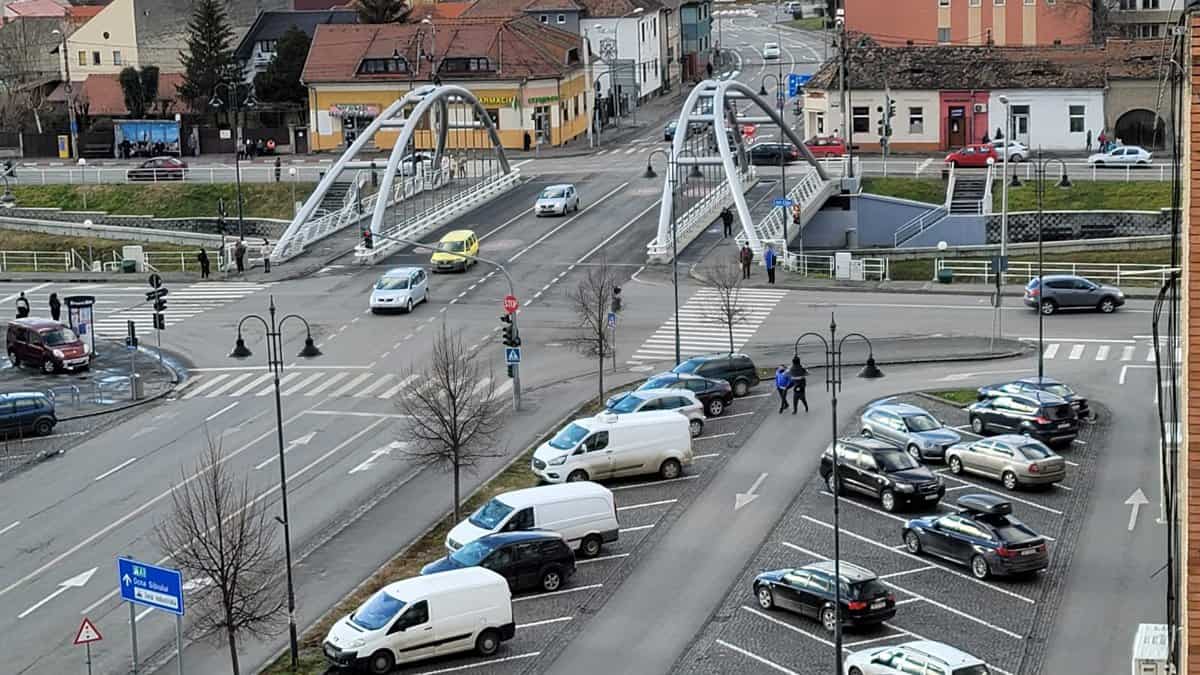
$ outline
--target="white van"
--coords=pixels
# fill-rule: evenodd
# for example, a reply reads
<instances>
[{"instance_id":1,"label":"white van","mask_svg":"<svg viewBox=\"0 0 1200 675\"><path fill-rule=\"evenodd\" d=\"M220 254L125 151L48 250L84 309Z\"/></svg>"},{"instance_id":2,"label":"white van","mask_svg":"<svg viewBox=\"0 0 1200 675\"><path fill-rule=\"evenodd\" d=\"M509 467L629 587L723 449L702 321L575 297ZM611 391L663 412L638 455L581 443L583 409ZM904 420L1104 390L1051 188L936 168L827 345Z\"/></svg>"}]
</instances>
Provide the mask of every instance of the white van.
<instances>
[{"instance_id":1,"label":"white van","mask_svg":"<svg viewBox=\"0 0 1200 675\"><path fill-rule=\"evenodd\" d=\"M557 485L546 485L507 492L496 496L452 529L446 539L446 547L452 552L487 534L535 529L552 531L559 534L584 557L593 557L599 554L603 544L618 540L618 525L613 495L607 488L592 482L581 481Z\"/></svg>"},{"instance_id":2,"label":"white van","mask_svg":"<svg viewBox=\"0 0 1200 675\"><path fill-rule=\"evenodd\" d=\"M664 479L678 478L693 459L689 420L675 411L652 411L623 416L607 413L574 421L535 451L532 462L532 471L544 481L551 482L594 480L657 473Z\"/></svg>"},{"instance_id":3,"label":"white van","mask_svg":"<svg viewBox=\"0 0 1200 675\"><path fill-rule=\"evenodd\" d=\"M386 585L352 613L342 618L332 627L323 644L323 651L330 662L339 668L363 668L374 674L390 673L395 665L475 649L480 655L490 656L498 650L501 642L512 638L515 634L509 585L503 576L481 567L470 567L432 575L416 577Z\"/></svg>"}]
</instances>

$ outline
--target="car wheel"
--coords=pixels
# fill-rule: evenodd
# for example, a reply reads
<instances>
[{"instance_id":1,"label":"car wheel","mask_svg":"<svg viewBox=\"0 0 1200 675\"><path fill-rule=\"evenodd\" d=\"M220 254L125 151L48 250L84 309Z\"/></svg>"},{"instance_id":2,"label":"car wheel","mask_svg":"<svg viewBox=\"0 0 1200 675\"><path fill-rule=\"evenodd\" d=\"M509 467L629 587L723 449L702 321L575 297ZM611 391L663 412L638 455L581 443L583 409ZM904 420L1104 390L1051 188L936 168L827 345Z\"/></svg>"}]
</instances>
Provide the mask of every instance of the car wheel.
<instances>
[{"instance_id":1,"label":"car wheel","mask_svg":"<svg viewBox=\"0 0 1200 675\"><path fill-rule=\"evenodd\" d=\"M571 472L567 477L567 482L574 482L585 481L589 479L587 472L578 468L577 470Z\"/></svg>"},{"instance_id":2,"label":"car wheel","mask_svg":"<svg viewBox=\"0 0 1200 675\"><path fill-rule=\"evenodd\" d=\"M596 557L600 553L602 546L602 541L600 537L596 535L589 535L582 540L579 550L580 554L584 557L591 558Z\"/></svg>"},{"instance_id":3,"label":"car wheel","mask_svg":"<svg viewBox=\"0 0 1200 675\"><path fill-rule=\"evenodd\" d=\"M749 381L742 379L737 379L732 385L733 394L738 397L746 396L750 388Z\"/></svg>"},{"instance_id":4,"label":"car wheel","mask_svg":"<svg viewBox=\"0 0 1200 675\"><path fill-rule=\"evenodd\" d=\"M497 631L493 629L485 629L478 637L476 641L476 652L482 656L490 656L496 653L500 645L500 639Z\"/></svg>"},{"instance_id":5,"label":"car wheel","mask_svg":"<svg viewBox=\"0 0 1200 675\"><path fill-rule=\"evenodd\" d=\"M541 586L544 592L553 592L559 590L563 583L563 579L561 569L556 566L544 570L541 576Z\"/></svg>"},{"instance_id":6,"label":"car wheel","mask_svg":"<svg viewBox=\"0 0 1200 675\"><path fill-rule=\"evenodd\" d=\"M833 607L826 607L821 610L820 618L822 626L829 632L835 632L837 627L837 614Z\"/></svg>"},{"instance_id":7,"label":"car wheel","mask_svg":"<svg viewBox=\"0 0 1200 675\"><path fill-rule=\"evenodd\" d=\"M1057 309L1057 305L1055 301L1046 299L1040 303L1040 310L1042 314L1048 316L1054 314Z\"/></svg>"},{"instance_id":8,"label":"car wheel","mask_svg":"<svg viewBox=\"0 0 1200 675\"><path fill-rule=\"evenodd\" d=\"M1010 162L1019 163L1025 160L1021 154L1018 153L1011 156L1010 158Z\"/></svg>"},{"instance_id":9,"label":"car wheel","mask_svg":"<svg viewBox=\"0 0 1200 675\"><path fill-rule=\"evenodd\" d=\"M948 462L951 473L958 475L963 472L963 467L961 459L957 456L953 456L949 458Z\"/></svg>"},{"instance_id":10,"label":"car wheel","mask_svg":"<svg viewBox=\"0 0 1200 675\"><path fill-rule=\"evenodd\" d=\"M1002 483L1007 490L1013 491L1017 489L1019 485L1017 477L1013 471L1005 471L1002 475Z\"/></svg>"},{"instance_id":11,"label":"car wheel","mask_svg":"<svg viewBox=\"0 0 1200 675\"><path fill-rule=\"evenodd\" d=\"M828 491L832 494L838 494L837 485L834 474L832 472L826 479L826 484Z\"/></svg>"},{"instance_id":12,"label":"car wheel","mask_svg":"<svg viewBox=\"0 0 1200 675\"><path fill-rule=\"evenodd\" d=\"M692 439L698 437L702 434L703 430L703 421L696 419L691 419L689 425L690 431Z\"/></svg>"},{"instance_id":13,"label":"car wheel","mask_svg":"<svg viewBox=\"0 0 1200 675\"><path fill-rule=\"evenodd\" d=\"M978 435L983 435L985 431L986 425L980 417L976 416L972 416L970 419L970 425L974 433Z\"/></svg>"},{"instance_id":14,"label":"car wheel","mask_svg":"<svg viewBox=\"0 0 1200 675\"><path fill-rule=\"evenodd\" d=\"M54 426L54 424L51 420L42 418L38 420L34 425L33 429L36 435L41 436L47 436L51 434Z\"/></svg>"},{"instance_id":15,"label":"car wheel","mask_svg":"<svg viewBox=\"0 0 1200 675\"><path fill-rule=\"evenodd\" d=\"M42 364L41 369L44 374L53 374L56 370L56 366L53 360L49 359L45 359Z\"/></svg>"},{"instance_id":16,"label":"car wheel","mask_svg":"<svg viewBox=\"0 0 1200 675\"><path fill-rule=\"evenodd\" d=\"M774 606L773 595L771 589L767 586L764 585L757 588L756 595L760 607L766 610L771 610Z\"/></svg>"},{"instance_id":17,"label":"car wheel","mask_svg":"<svg viewBox=\"0 0 1200 675\"><path fill-rule=\"evenodd\" d=\"M20 361L18 355L13 351L8 351L8 358L12 366L16 367L20 367Z\"/></svg>"},{"instance_id":18,"label":"car wheel","mask_svg":"<svg viewBox=\"0 0 1200 675\"><path fill-rule=\"evenodd\" d=\"M922 548L919 537L915 532L908 530L904 532L903 537L906 549L909 553L916 554L920 553Z\"/></svg>"},{"instance_id":19,"label":"car wheel","mask_svg":"<svg viewBox=\"0 0 1200 675\"><path fill-rule=\"evenodd\" d=\"M907 452L912 458L918 462L920 462L922 459L919 448L914 444L910 444L907 448Z\"/></svg>"},{"instance_id":20,"label":"car wheel","mask_svg":"<svg viewBox=\"0 0 1200 675\"><path fill-rule=\"evenodd\" d=\"M973 576L980 580L987 579L990 575L990 571L986 560L980 555L976 555L971 558L970 565Z\"/></svg>"},{"instance_id":21,"label":"car wheel","mask_svg":"<svg viewBox=\"0 0 1200 675\"><path fill-rule=\"evenodd\" d=\"M848 670L849 675L863 675L863 671L856 667L852 667Z\"/></svg>"},{"instance_id":22,"label":"car wheel","mask_svg":"<svg viewBox=\"0 0 1200 675\"><path fill-rule=\"evenodd\" d=\"M706 414L710 417L718 417L723 413L725 408L724 403L721 399L711 399L706 406Z\"/></svg>"},{"instance_id":23,"label":"car wheel","mask_svg":"<svg viewBox=\"0 0 1200 675\"><path fill-rule=\"evenodd\" d=\"M881 506L886 512L891 513L895 511L897 507L896 497L892 490L889 489L882 492L880 498Z\"/></svg>"},{"instance_id":24,"label":"car wheel","mask_svg":"<svg viewBox=\"0 0 1200 675\"><path fill-rule=\"evenodd\" d=\"M661 478L665 480L669 480L677 478L682 474L682 468L680 462L677 460L672 458L666 460L661 464L659 473Z\"/></svg>"},{"instance_id":25,"label":"car wheel","mask_svg":"<svg viewBox=\"0 0 1200 675\"><path fill-rule=\"evenodd\" d=\"M406 302L406 305L405 309L406 313L412 313L413 309L413 303L411 298Z\"/></svg>"},{"instance_id":26,"label":"car wheel","mask_svg":"<svg viewBox=\"0 0 1200 675\"><path fill-rule=\"evenodd\" d=\"M1100 312L1108 314L1114 312L1116 308L1116 304L1112 297L1106 297L1101 299L1098 305L1098 309Z\"/></svg>"},{"instance_id":27,"label":"car wheel","mask_svg":"<svg viewBox=\"0 0 1200 675\"><path fill-rule=\"evenodd\" d=\"M384 675L391 672L395 666L395 661L394 657L390 651L385 649L378 651L371 655L368 661L368 670L375 675Z\"/></svg>"},{"instance_id":28,"label":"car wheel","mask_svg":"<svg viewBox=\"0 0 1200 675\"><path fill-rule=\"evenodd\" d=\"M860 433L865 438L872 438L873 436L871 430L867 428L863 428Z\"/></svg>"}]
</instances>

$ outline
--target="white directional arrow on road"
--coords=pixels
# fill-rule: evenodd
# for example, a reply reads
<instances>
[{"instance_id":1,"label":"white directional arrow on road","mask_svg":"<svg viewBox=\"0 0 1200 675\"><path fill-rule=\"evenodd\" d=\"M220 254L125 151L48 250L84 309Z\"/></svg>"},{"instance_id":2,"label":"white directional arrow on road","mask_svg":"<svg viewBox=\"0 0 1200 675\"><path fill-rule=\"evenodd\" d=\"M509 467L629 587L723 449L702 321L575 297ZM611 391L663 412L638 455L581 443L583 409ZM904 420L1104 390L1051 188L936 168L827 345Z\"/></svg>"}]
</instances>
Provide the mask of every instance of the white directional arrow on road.
<instances>
[{"instance_id":1,"label":"white directional arrow on road","mask_svg":"<svg viewBox=\"0 0 1200 675\"><path fill-rule=\"evenodd\" d=\"M756 493L759 488L768 475L767 473L762 473L753 483L747 492L743 493L737 493L735 496L735 511L739 510L743 507L755 500L758 496Z\"/></svg>"},{"instance_id":2,"label":"white directional arrow on road","mask_svg":"<svg viewBox=\"0 0 1200 675\"><path fill-rule=\"evenodd\" d=\"M353 474L371 469L375 461L382 456L390 456L391 451L405 447L405 443L397 441L393 441L388 445L377 449L371 452L371 456L360 464L349 470L348 474Z\"/></svg>"},{"instance_id":3,"label":"white directional arrow on road","mask_svg":"<svg viewBox=\"0 0 1200 675\"><path fill-rule=\"evenodd\" d=\"M1150 503L1149 502L1142 490L1138 487L1124 503L1131 506L1131 512L1128 524L1128 530L1133 531L1137 523L1137 519L1140 506Z\"/></svg>"},{"instance_id":4,"label":"white directional arrow on road","mask_svg":"<svg viewBox=\"0 0 1200 675\"><path fill-rule=\"evenodd\" d=\"M60 583L57 589L35 604L17 616L20 620L24 618L59 595L72 588L79 588L85 586L96 572L98 568L94 567L87 571L83 572Z\"/></svg>"},{"instance_id":5,"label":"white directional arrow on road","mask_svg":"<svg viewBox=\"0 0 1200 675\"><path fill-rule=\"evenodd\" d=\"M285 454L295 447L301 445L306 445L315 437L315 432L309 432L290 441L284 451ZM274 454L257 465L254 469L258 470L263 468L278 459L278 455Z\"/></svg>"}]
</instances>

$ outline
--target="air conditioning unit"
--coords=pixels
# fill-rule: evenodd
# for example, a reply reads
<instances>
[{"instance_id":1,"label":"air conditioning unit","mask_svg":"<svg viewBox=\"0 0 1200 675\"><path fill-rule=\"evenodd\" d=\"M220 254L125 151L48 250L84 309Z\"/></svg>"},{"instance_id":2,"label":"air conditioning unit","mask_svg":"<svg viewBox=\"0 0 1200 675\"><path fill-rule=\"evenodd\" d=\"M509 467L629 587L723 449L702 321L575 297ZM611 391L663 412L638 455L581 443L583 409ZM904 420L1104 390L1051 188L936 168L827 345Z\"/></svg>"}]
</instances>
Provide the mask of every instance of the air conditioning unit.
<instances>
[{"instance_id":1,"label":"air conditioning unit","mask_svg":"<svg viewBox=\"0 0 1200 675\"><path fill-rule=\"evenodd\" d=\"M973 107L973 113L985 113L989 110L987 104L983 103L975 103Z\"/></svg>"}]
</instances>

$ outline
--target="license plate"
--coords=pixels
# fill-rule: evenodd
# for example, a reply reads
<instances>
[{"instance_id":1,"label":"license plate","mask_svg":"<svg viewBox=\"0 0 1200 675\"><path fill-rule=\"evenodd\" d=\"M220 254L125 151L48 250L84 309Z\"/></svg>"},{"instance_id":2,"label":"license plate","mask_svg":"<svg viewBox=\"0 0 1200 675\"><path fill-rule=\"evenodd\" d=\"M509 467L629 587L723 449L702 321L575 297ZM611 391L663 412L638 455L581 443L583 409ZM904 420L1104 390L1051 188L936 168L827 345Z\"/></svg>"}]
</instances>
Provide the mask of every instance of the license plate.
<instances>
[{"instance_id":1,"label":"license plate","mask_svg":"<svg viewBox=\"0 0 1200 675\"><path fill-rule=\"evenodd\" d=\"M1025 556L1031 555L1035 555L1038 551L1035 549L1026 549L1021 551L1020 555Z\"/></svg>"},{"instance_id":2,"label":"license plate","mask_svg":"<svg viewBox=\"0 0 1200 675\"><path fill-rule=\"evenodd\" d=\"M883 609L886 605L886 600L878 600L873 602L870 606L871 609Z\"/></svg>"},{"instance_id":3,"label":"license plate","mask_svg":"<svg viewBox=\"0 0 1200 675\"><path fill-rule=\"evenodd\" d=\"M938 499L938 495L936 494L929 494L931 495L926 495L923 497L927 500L934 500Z\"/></svg>"},{"instance_id":4,"label":"license plate","mask_svg":"<svg viewBox=\"0 0 1200 675\"><path fill-rule=\"evenodd\" d=\"M1061 429L1067 428L1071 425L1070 424L1069 422L1058 423L1058 428Z\"/></svg>"}]
</instances>

